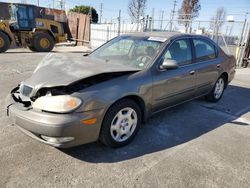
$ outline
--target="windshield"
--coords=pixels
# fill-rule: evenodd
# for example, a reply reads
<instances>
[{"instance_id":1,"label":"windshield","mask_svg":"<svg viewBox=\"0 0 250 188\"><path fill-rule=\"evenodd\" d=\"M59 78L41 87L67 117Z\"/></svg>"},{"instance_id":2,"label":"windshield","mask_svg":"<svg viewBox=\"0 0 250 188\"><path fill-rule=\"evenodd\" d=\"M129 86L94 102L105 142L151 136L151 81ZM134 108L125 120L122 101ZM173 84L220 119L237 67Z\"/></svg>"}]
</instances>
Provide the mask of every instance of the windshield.
<instances>
[{"instance_id":1,"label":"windshield","mask_svg":"<svg viewBox=\"0 0 250 188\"><path fill-rule=\"evenodd\" d=\"M107 62L119 63L120 64L127 65L133 67L142 69L146 67L149 63L151 63L153 59L159 51L163 41L158 40L158 41L151 37L142 37L126 36L122 36L114 39L107 43L90 54L90 57L94 57L95 58L104 60Z\"/></svg>"}]
</instances>

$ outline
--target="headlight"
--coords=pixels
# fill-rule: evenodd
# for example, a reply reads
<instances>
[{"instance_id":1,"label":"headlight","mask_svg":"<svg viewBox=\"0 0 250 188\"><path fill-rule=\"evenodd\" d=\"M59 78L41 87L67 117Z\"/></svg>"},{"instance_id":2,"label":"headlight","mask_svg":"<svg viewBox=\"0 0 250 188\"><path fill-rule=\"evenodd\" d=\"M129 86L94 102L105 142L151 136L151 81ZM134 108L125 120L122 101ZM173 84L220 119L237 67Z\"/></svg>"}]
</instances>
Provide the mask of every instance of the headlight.
<instances>
[{"instance_id":1,"label":"headlight","mask_svg":"<svg viewBox=\"0 0 250 188\"><path fill-rule=\"evenodd\" d=\"M32 105L34 109L38 109L50 112L62 113L66 113L72 111L76 109L80 106L82 102L81 99L67 95L60 95L58 96L44 96L37 99Z\"/></svg>"}]
</instances>

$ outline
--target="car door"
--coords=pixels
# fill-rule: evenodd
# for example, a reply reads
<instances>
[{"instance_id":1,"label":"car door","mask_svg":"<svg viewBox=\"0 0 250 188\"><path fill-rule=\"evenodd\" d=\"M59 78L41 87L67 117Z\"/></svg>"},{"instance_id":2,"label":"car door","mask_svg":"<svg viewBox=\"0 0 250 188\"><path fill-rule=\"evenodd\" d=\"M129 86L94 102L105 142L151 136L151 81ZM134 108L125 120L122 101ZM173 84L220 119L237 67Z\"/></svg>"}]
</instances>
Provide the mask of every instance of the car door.
<instances>
[{"instance_id":1,"label":"car door","mask_svg":"<svg viewBox=\"0 0 250 188\"><path fill-rule=\"evenodd\" d=\"M159 68L156 68L153 74L153 111L158 111L165 108L190 99L194 97L195 85L195 73L194 68L192 63L193 61L192 51L191 44L191 40L188 38L184 38L176 40L167 48L162 57L161 62L162 63L167 60L171 59L177 61L179 67L175 69L170 70L159 70Z\"/></svg>"},{"instance_id":2,"label":"car door","mask_svg":"<svg viewBox=\"0 0 250 188\"><path fill-rule=\"evenodd\" d=\"M204 95L205 94L209 92L212 88L219 75L219 72L221 68L220 65L220 58L217 57L217 51L216 46L211 43L208 39L195 37L197 38L193 38L193 42L195 55L195 66L196 78L197 84L196 82L197 87L196 92L196 96Z\"/></svg>"}]
</instances>

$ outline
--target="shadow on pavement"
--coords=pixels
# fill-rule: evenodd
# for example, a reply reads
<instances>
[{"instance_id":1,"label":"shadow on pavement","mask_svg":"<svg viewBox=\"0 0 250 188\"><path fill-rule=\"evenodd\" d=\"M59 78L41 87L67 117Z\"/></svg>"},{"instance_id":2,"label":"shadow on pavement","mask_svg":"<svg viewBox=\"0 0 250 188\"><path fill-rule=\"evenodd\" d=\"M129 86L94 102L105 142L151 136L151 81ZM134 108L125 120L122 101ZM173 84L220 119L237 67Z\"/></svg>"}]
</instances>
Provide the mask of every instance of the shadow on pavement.
<instances>
[{"instance_id":1,"label":"shadow on pavement","mask_svg":"<svg viewBox=\"0 0 250 188\"><path fill-rule=\"evenodd\" d=\"M188 142L209 132L214 130L228 122L231 122L237 126L248 126L248 123L241 122L236 119L250 110L250 89L236 86L228 86L228 87L223 97L219 103L207 103L202 98L173 108L160 113L150 118L148 122L144 124L133 142L125 147L116 149L109 148L99 143L87 144L69 149L61 150L63 152L77 159L93 163L112 163L131 159L155 152L167 149Z\"/></svg>"}]
</instances>

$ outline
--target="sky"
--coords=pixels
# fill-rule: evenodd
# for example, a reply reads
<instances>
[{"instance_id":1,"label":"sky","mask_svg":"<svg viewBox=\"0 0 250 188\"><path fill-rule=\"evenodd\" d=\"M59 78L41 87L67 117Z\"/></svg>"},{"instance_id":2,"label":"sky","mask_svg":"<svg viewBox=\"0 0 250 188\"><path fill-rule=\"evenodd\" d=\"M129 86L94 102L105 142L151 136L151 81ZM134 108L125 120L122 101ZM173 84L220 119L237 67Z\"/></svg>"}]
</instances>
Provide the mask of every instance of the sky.
<instances>
[{"instance_id":1,"label":"sky","mask_svg":"<svg viewBox=\"0 0 250 188\"><path fill-rule=\"evenodd\" d=\"M200 21L194 21L192 25L193 29L200 28L210 28L210 22L211 18L216 12L217 8L224 7L226 11L226 16L233 16L235 22L233 23L228 22L222 26L222 31L231 35L240 36L243 29L245 16L250 24L250 0L200 0L201 8L198 18L195 19ZM111 22L116 22L119 14L119 10L121 10L121 17L122 23L130 23L131 19L129 18L128 11L128 4L130 0L61 0L66 2L65 5L66 9L72 8L76 5L88 5L94 7L97 11L99 15L101 4L103 4L103 10L102 23ZM173 10L174 0L147 0L147 6L145 14L151 16L154 8L154 27L155 29L159 28L168 29L171 11ZM12 2L16 3L25 2L29 4L39 4L44 7L53 7L53 0L0 0L0 2ZM183 28L178 22L174 22L173 27L178 30ZM176 0L177 2L176 11L181 8L182 0ZM59 0L54 0L55 8L59 8ZM161 20L162 12L164 12L163 17L163 22L159 21ZM175 19L177 19L177 12L175 15Z\"/></svg>"},{"instance_id":2,"label":"sky","mask_svg":"<svg viewBox=\"0 0 250 188\"><path fill-rule=\"evenodd\" d=\"M210 20L213 15L218 7L223 7L226 9L227 15L233 15L235 20L244 20L247 10L249 13L247 17L249 20L250 16L250 0L200 0L201 6L200 16L196 19L203 20ZM112 19L116 19L120 8L122 12L122 20L130 19L129 18L127 7L129 0L62 0L66 2L66 8L68 9L73 7L76 5L89 5L95 7L99 14L101 3L103 4L103 15L102 19L109 21ZM156 10L155 11L154 18L159 19L162 11L164 11L164 19L169 19L171 11L173 8L173 0L147 0L147 5L146 14L152 16L152 9ZM39 1L40 5L46 7L52 6L53 0L0 0L0 2L18 2L25 1L30 4L35 4ZM181 7L182 0L177 0L177 4L176 11ZM58 0L54 0L54 5L59 5Z\"/></svg>"}]
</instances>

